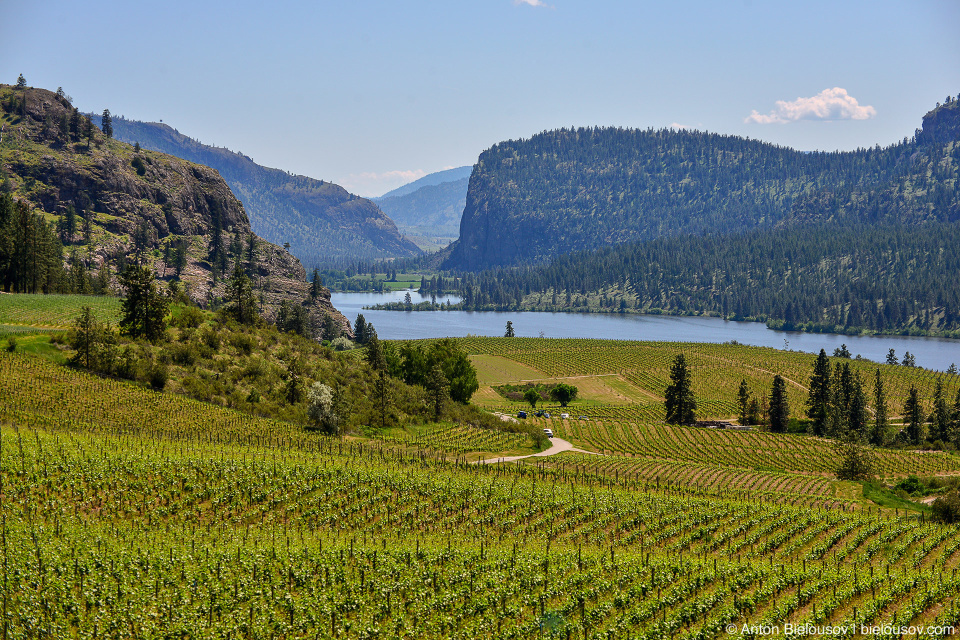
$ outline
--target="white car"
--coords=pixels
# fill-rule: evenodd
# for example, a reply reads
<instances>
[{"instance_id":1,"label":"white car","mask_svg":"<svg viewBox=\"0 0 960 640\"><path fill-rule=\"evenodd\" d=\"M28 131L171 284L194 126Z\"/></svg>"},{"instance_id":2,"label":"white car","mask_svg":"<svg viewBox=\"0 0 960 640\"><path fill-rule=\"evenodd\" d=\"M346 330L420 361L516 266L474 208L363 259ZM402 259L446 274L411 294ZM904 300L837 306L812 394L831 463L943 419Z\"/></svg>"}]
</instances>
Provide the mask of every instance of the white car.
<instances>
[{"instance_id":1,"label":"white car","mask_svg":"<svg viewBox=\"0 0 960 640\"><path fill-rule=\"evenodd\" d=\"M551 429L547 428L543 429L545 435L549 438L553 438L555 436L554 435Z\"/></svg>"},{"instance_id":2,"label":"white car","mask_svg":"<svg viewBox=\"0 0 960 640\"><path fill-rule=\"evenodd\" d=\"M570 415L567 413L561 413L560 416L561 419L569 419Z\"/></svg>"}]
</instances>

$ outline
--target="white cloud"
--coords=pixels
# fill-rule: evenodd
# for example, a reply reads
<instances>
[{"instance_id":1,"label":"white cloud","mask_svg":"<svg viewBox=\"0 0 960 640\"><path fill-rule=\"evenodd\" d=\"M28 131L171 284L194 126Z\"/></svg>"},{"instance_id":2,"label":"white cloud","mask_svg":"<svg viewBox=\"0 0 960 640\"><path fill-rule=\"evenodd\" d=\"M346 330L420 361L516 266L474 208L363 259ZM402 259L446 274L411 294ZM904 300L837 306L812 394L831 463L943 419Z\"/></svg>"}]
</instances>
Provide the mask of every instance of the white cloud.
<instances>
[{"instance_id":1,"label":"white cloud","mask_svg":"<svg viewBox=\"0 0 960 640\"><path fill-rule=\"evenodd\" d=\"M670 130L671 129L680 130L685 130L691 128L687 125L682 124L675 122L674 122L669 125Z\"/></svg>"},{"instance_id":2,"label":"white cloud","mask_svg":"<svg viewBox=\"0 0 960 640\"><path fill-rule=\"evenodd\" d=\"M838 87L824 90L812 97L800 97L790 102L778 100L775 109L765 116L755 110L743 121L747 123L769 124L774 123L787 123L802 120L863 120L875 117L876 111L874 107L866 105L861 106L855 98L849 95L845 89Z\"/></svg>"},{"instance_id":3,"label":"white cloud","mask_svg":"<svg viewBox=\"0 0 960 640\"><path fill-rule=\"evenodd\" d=\"M513 4L518 6L521 5L526 5L534 7L538 7L553 8L541 0L513 0Z\"/></svg>"}]
</instances>

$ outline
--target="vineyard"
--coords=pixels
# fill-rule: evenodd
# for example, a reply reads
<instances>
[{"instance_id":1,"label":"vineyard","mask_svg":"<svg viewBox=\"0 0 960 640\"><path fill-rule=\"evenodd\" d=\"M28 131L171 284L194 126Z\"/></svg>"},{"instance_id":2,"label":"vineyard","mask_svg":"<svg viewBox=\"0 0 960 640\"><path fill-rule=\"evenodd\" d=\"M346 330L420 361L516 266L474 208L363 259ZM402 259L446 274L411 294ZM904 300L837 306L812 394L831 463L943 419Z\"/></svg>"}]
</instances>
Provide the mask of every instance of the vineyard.
<instances>
[{"instance_id":1,"label":"vineyard","mask_svg":"<svg viewBox=\"0 0 960 640\"><path fill-rule=\"evenodd\" d=\"M749 628L788 622L809 625L923 627L919 633L891 631L879 637L942 637L943 627L960 624L960 526L936 524L920 513L884 509L839 495L831 473L837 457L829 443L808 437L667 426L651 419L536 420L599 456L573 452L493 466L470 464L471 454L529 450L526 436L451 424L389 430L371 438L329 438L277 421L76 371L25 355L2 353L0 359L0 481L4 581L3 632L5 638L170 638L687 638L760 637ZM554 354L533 343L521 354L493 353L509 340L489 340L487 352L503 377L535 367L547 377L601 371L602 353L578 369L571 340ZM883 475L960 473L955 455L885 450L877 454ZM612 343L619 381L663 374L642 358L668 358L674 347ZM747 349L737 362L763 362L765 370L806 370L810 355L789 353L768 363ZM733 358L739 348L710 348L700 357ZM610 391L630 398L632 390L613 384ZM523 369L501 362L516 357ZM603 407L596 399L580 406Z\"/></svg>"},{"instance_id":2,"label":"vineyard","mask_svg":"<svg viewBox=\"0 0 960 640\"><path fill-rule=\"evenodd\" d=\"M105 296L25 294L0 295L0 325L6 325L24 327L32 330L50 328L63 329L72 325L74 320L85 306L89 306L99 321L110 324L115 323L119 319L120 298Z\"/></svg>"}]
</instances>

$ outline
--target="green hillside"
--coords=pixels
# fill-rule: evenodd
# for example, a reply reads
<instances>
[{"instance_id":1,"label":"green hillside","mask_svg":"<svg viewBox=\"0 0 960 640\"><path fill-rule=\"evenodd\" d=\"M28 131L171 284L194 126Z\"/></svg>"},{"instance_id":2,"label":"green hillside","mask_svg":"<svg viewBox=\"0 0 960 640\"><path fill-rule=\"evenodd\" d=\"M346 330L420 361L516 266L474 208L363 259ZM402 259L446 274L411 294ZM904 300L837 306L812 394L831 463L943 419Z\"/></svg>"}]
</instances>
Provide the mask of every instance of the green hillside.
<instances>
[{"instance_id":1,"label":"green hillside","mask_svg":"<svg viewBox=\"0 0 960 640\"><path fill-rule=\"evenodd\" d=\"M399 234L393 222L370 201L351 194L336 184L261 166L245 155L222 148L205 145L180 133L168 125L116 118L112 121L116 139L209 166L217 170L243 204L253 229L258 235L277 244L289 243L291 253L311 267L331 259L371 259L412 256L419 253L418 248ZM100 116L90 115L95 124L100 124Z\"/></svg>"},{"instance_id":2,"label":"green hillside","mask_svg":"<svg viewBox=\"0 0 960 640\"><path fill-rule=\"evenodd\" d=\"M542 261L561 254L680 234L731 233L814 222L935 223L960 220L956 183L960 150L956 136L960 102L952 100L926 116L917 136L892 145L848 152L802 152L754 140L695 131L604 128L561 129L498 144L482 153L471 176L459 239L445 265L449 268L469 270Z\"/></svg>"}]
</instances>

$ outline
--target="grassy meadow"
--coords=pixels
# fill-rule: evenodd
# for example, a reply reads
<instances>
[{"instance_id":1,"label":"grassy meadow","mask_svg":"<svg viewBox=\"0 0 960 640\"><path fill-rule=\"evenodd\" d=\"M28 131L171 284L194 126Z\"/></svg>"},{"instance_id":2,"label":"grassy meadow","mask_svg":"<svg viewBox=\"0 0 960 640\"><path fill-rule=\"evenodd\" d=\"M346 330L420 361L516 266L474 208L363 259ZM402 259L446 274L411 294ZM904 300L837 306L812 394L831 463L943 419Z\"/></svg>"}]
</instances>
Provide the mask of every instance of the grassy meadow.
<instances>
[{"instance_id":1,"label":"grassy meadow","mask_svg":"<svg viewBox=\"0 0 960 640\"><path fill-rule=\"evenodd\" d=\"M891 501L888 486L911 474L948 480L960 474L960 457L951 452L876 451L880 482L872 488L835 480L837 453L830 442L802 435L663 425L661 401L671 359L681 350L692 364L694 388L703 417L730 418L741 377L759 394L778 372L788 378L791 407L800 416L813 355L740 346L568 340L468 338L460 341L478 370L477 406L510 414L523 407L492 391L496 385L530 380L571 382L582 391L568 410L573 419L531 418L584 450L493 465L470 464L479 455L533 452L523 435L451 424L402 424L386 430L367 428L339 438L326 437L287 422L75 370L32 352L0 353L0 465L3 562L3 632L5 638L688 638L757 637L760 625L877 626L879 637L942 637L944 628L960 623L960 526L935 523L917 500ZM915 383L929 402L933 378L923 370L851 361L865 379L880 367L892 409L903 404L898 393ZM943 380L953 397L959 382ZM36 324L53 327L41 311Z\"/></svg>"}]
</instances>

